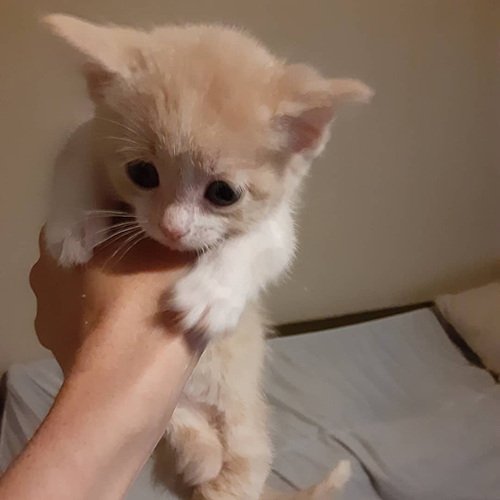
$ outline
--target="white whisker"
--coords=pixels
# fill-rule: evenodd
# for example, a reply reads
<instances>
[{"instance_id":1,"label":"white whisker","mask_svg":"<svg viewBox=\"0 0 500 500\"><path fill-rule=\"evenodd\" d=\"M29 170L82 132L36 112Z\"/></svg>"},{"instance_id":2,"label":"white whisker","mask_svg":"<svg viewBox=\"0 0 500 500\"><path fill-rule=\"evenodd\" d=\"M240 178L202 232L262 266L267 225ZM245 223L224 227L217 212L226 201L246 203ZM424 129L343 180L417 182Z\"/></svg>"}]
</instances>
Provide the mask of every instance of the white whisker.
<instances>
[{"instance_id":1,"label":"white whisker","mask_svg":"<svg viewBox=\"0 0 500 500\"><path fill-rule=\"evenodd\" d=\"M121 123L116 121L101 117L95 117L96 119L110 123L119 126L133 134L140 139L145 143L147 143L146 137L139 131L132 128L128 127Z\"/></svg>"},{"instance_id":2,"label":"white whisker","mask_svg":"<svg viewBox=\"0 0 500 500\"><path fill-rule=\"evenodd\" d=\"M143 151L146 146L145 142L138 142L137 140L133 140L128 138L112 137L107 137L107 139L113 139L121 142L127 145L116 149L116 152L120 153L123 152L123 153L132 151L134 152Z\"/></svg>"},{"instance_id":3,"label":"white whisker","mask_svg":"<svg viewBox=\"0 0 500 500\"><path fill-rule=\"evenodd\" d=\"M138 219L132 214L118 213L99 211L94 212L90 211L88 212L84 212L85 216L79 220L75 222L73 228L75 228L82 224L85 224L89 219L104 218L112 219L113 218L126 218L133 219L133 221L140 224L144 224L148 221L142 219ZM109 223L108 228L114 226Z\"/></svg>"},{"instance_id":4,"label":"white whisker","mask_svg":"<svg viewBox=\"0 0 500 500\"><path fill-rule=\"evenodd\" d=\"M122 147L117 149L116 150L117 153L123 153L134 152L138 154L140 154L137 152L141 149L143 150L144 148L145 147L138 144L135 145Z\"/></svg>"},{"instance_id":5,"label":"white whisker","mask_svg":"<svg viewBox=\"0 0 500 500\"><path fill-rule=\"evenodd\" d=\"M117 229L121 227L139 226L138 222L134 220L134 221L123 222L116 224L110 226L102 229L96 232L95 235L101 234L110 231L114 229Z\"/></svg>"},{"instance_id":6,"label":"white whisker","mask_svg":"<svg viewBox=\"0 0 500 500\"><path fill-rule=\"evenodd\" d=\"M132 242L126 250L119 257L116 263L119 263L129 251L141 241L147 238L147 234L143 231L139 233L138 234L138 239L132 240Z\"/></svg>"},{"instance_id":7,"label":"white whisker","mask_svg":"<svg viewBox=\"0 0 500 500\"><path fill-rule=\"evenodd\" d=\"M89 215L98 214L113 215L117 215L134 216L128 212L115 210L103 210L99 209L97 210L92 210L84 211L85 214Z\"/></svg>"},{"instance_id":8,"label":"white whisker","mask_svg":"<svg viewBox=\"0 0 500 500\"><path fill-rule=\"evenodd\" d=\"M117 254L121 251L132 241L140 234L137 230L130 236L128 236L126 240L119 245L119 246L113 253L106 261L103 265L103 269L107 265L115 258Z\"/></svg>"},{"instance_id":9,"label":"white whisker","mask_svg":"<svg viewBox=\"0 0 500 500\"><path fill-rule=\"evenodd\" d=\"M112 140L122 141L134 144L139 144L136 140L129 137L123 136L124 137L114 136L106 136L102 138Z\"/></svg>"},{"instance_id":10,"label":"white whisker","mask_svg":"<svg viewBox=\"0 0 500 500\"><path fill-rule=\"evenodd\" d=\"M109 235L93 245L93 248L100 247L98 251L106 247L110 244L130 234L130 233L139 229L139 226L128 227ZM107 243L104 246L103 243Z\"/></svg>"}]
</instances>

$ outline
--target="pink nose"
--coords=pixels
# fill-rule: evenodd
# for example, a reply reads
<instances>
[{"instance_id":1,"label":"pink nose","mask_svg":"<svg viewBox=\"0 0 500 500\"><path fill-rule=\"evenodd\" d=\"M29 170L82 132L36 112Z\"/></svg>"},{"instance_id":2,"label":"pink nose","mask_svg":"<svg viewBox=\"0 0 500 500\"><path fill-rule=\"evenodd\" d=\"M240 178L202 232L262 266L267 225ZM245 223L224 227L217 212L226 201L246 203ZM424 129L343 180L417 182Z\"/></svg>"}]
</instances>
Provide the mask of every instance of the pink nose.
<instances>
[{"instance_id":1,"label":"pink nose","mask_svg":"<svg viewBox=\"0 0 500 500\"><path fill-rule=\"evenodd\" d=\"M160 229L163 234L169 239L173 241L177 241L188 233L185 231L178 229L169 229L163 226L164 225L159 225Z\"/></svg>"}]
</instances>

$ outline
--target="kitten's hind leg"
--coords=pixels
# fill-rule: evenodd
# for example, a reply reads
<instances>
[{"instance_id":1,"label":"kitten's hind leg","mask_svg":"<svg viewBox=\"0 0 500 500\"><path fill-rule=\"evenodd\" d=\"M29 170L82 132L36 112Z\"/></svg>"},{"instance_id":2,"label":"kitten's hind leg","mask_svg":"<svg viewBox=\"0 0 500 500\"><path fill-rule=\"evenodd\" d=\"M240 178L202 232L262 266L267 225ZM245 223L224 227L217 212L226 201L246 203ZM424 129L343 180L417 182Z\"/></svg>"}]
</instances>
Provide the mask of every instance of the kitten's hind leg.
<instances>
[{"instance_id":1,"label":"kitten's hind leg","mask_svg":"<svg viewBox=\"0 0 500 500\"><path fill-rule=\"evenodd\" d=\"M264 422L255 417L249 418L237 414L227 419L222 429L222 439L224 443L224 455L222 468L219 474L213 479L197 486L194 491L193 500L257 500L261 498L265 483L269 472L271 460L271 450Z\"/></svg>"},{"instance_id":2,"label":"kitten's hind leg","mask_svg":"<svg viewBox=\"0 0 500 500\"><path fill-rule=\"evenodd\" d=\"M190 486L195 486L211 480L218 476L222 467L223 449L219 433L213 422L209 422L208 415L200 409L178 406L174 412L167 431L167 438L174 452L177 472L182 475L184 482Z\"/></svg>"}]
</instances>

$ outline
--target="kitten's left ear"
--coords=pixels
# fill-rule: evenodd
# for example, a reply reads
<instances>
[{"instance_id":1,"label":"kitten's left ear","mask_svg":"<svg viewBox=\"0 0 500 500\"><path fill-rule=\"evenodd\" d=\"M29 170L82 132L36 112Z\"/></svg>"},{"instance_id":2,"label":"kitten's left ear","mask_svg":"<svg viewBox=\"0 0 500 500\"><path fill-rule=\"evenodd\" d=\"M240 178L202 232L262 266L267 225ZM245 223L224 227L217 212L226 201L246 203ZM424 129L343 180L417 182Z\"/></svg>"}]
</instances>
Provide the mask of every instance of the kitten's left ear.
<instances>
[{"instance_id":1,"label":"kitten's left ear","mask_svg":"<svg viewBox=\"0 0 500 500\"><path fill-rule=\"evenodd\" d=\"M294 65L287 67L281 81L282 94L284 98L279 105L275 120L279 128L284 134L284 148L291 153L306 153L313 156L317 156L323 148L328 138L329 127L335 116L337 105L344 102L369 102L374 92L362 81L351 79L325 79L310 67L303 65Z\"/></svg>"},{"instance_id":2,"label":"kitten's left ear","mask_svg":"<svg viewBox=\"0 0 500 500\"><path fill-rule=\"evenodd\" d=\"M130 69L130 48L139 47L145 34L137 30L124 27L99 25L65 14L52 14L43 18L43 22L49 26L54 33L64 39L85 56L84 74L86 78L91 97L95 100L100 100L107 85L119 77L126 77Z\"/></svg>"}]
</instances>

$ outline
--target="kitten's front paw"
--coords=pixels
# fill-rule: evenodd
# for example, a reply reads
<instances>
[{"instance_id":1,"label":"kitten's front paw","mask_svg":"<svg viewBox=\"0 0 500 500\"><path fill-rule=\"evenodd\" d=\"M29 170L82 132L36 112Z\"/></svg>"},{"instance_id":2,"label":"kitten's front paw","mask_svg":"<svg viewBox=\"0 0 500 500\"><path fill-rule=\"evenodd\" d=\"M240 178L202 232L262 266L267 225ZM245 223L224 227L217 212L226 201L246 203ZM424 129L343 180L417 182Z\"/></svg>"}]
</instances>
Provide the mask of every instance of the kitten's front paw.
<instances>
[{"instance_id":1,"label":"kitten's front paw","mask_svg":"<svg viewBox=\"0 0 500 500\"><path fill-rule=\"evenodd\" d=\"M63 267L69 267L87 262L92 256L92 249L87 247L81 239L76 237L73 235L69 235L62 239L50 238L46 233L45 238L46 246L54 259L57 260L58 264Z\"/></svg>"},{"instance_id":2,"label":"kitten's front paw","mask_svg":"<svg viewBox=\"0 0 500 500\"><path fill-rule=\"evenodd\" d=\"M190 333L194 331L204 336L206 341L232 333L238 324L240 318L245 306L246 298L242 293L209 277L195 271L179 280L173 289L169 298L168 307L179 315L182 330Z\"/></svg>"},{"instance_id":3,"label":"kitten's front paw","mask_svg":"<svg viewBox=\"0 0 500 500\"><path fill-rule=\"evenodd\" d=\"M88 262L91 258L93 254L93 248L96 246L98 235L101 234L106 226L106 221L103 219L89 220L79 223L70 220L63 223L59 221L54 222L49 219L44 230L44 238L46 247L49 251L54 259L63 267L69 267Z\"/></svg>"}]
</instances>

